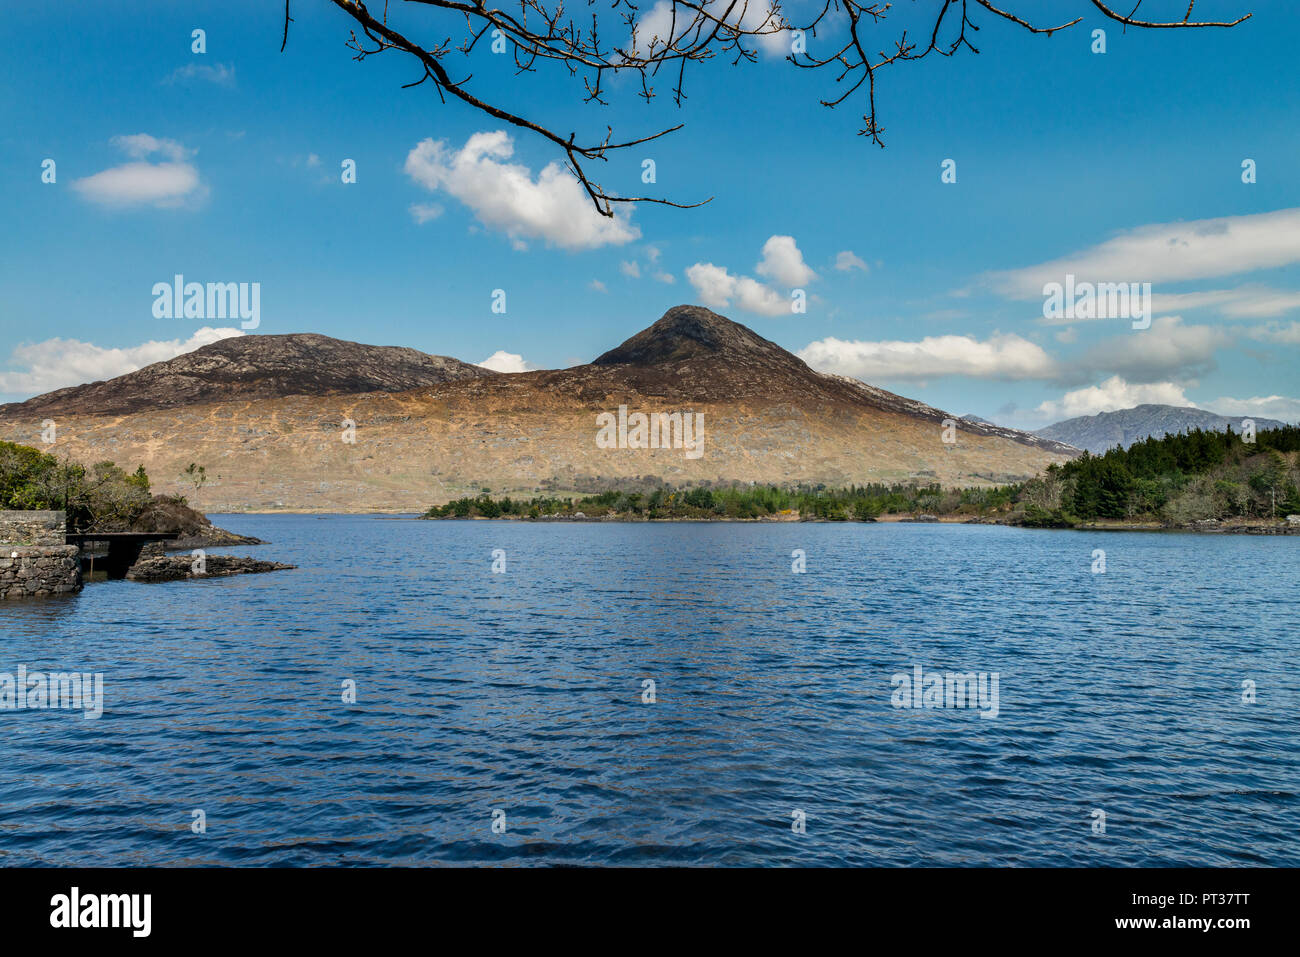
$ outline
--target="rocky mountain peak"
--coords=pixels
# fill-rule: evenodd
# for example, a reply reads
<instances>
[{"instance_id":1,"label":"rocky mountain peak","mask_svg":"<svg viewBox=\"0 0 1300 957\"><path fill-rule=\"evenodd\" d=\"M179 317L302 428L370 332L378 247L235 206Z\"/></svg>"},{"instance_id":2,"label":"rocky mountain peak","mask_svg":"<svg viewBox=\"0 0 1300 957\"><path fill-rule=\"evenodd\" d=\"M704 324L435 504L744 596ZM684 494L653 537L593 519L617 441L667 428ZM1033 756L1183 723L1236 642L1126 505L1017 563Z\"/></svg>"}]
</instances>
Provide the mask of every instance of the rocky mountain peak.
<instances>
[{"instance_id":1,"label":"rocky mountain peak","mask_svg":"<svg viewBox=\"0 0 1300 957\"><path fill-rule=\"evenodd\" d=\"M226 400L276 398L291 395L331 395L402 391L454 381L498 375L490 370L452 358L431 355L406 347L365 345L310 333L233 336L113 379L61 389L12 406L0 407L0 411L21 413L118 414Z\"/></svg>"},{"instance_id":2,"label":"rocky mountain peak","mask_svg":"<svg viewBox=\"0 0 1300 957\"><path fill-rule=\"evenodd\" d=\"M703 357L761 357L787 360L803 365L798 359L774 343L765 339L746 327L700 306L680 305L668 310L658 321L594 360L592 365L652 365Z\"/></svg>"}]
</instances>

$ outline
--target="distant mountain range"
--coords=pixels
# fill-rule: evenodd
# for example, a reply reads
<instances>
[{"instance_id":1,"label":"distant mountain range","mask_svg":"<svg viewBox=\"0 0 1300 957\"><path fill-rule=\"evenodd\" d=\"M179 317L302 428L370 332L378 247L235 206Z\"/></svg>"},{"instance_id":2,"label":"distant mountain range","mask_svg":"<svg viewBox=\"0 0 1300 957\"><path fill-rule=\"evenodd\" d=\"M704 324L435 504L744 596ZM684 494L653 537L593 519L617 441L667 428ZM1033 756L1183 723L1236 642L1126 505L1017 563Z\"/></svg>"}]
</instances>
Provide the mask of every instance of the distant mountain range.
<instances>
[{"instance_id":1,"label":"distant mountain range","mask_svg":"<svg viewBox=\"0 0 1300 957\"><path fill-rule=\"evenodd\" d=\"M112 380L73 387L0 407L0 438L39 447L43 419L56 420L58 441L52 450L88 463L110 459L129 469L143 463L159 491L186 494L204 511L286 508L309 510L415 510L488 488L495 494L574 493L649 481L853 484L912 480L953 485L1002 483L1026 478L1078 451L1050 438L979 422L959 421L955 444L942 441L948 413L850 378L816 372L802 360L745 327L698 306L681 306L590 363L565 369L506 374L405 348L360 345L318 335L256 335L227 339ZM681 448L601 448L597 441L597 415L617 413L623 405L627 413L705 413L702 455L688 458ZM190 462L205 466L210 483L197 491L181 477Z\"/></svg>"},{"instance_id":2,"label":"distant mountain range","mask_svg":"<svg viewBox=\"0 0 1300 957\"><path fill-rule=\"evenodd\" d=\"M1133 408L1068 419L1039 430L1034 434L1095 453L1102 453L1118 445L1126 449L1136 442L1148 438L1188 432L1194 429L1223 431L1230 425L1234 431L1240 432L1243 417L1225 417L1203 409L1154 404L1144 404ZM1257 430L1280 428L1286 423L1271 419L1252 417Z\"/></svg>"}]
</instances>

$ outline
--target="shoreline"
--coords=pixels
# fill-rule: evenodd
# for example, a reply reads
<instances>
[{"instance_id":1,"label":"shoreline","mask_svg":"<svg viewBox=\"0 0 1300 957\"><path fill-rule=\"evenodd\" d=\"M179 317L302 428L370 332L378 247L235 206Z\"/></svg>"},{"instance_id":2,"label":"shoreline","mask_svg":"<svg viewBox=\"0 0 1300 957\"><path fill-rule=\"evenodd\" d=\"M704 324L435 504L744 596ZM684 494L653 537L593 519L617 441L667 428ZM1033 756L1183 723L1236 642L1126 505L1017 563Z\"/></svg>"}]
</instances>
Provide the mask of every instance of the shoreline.
<instances>
[{"instance_id":1,"label":"shoreline","mask_svg":"<svg viewBox=\"0 0 1300 957\"><path fill-rule=\"evenodd\" d=\"M208 516L266 516L285 515L358 517L369 516L383 519L440 522L487 522L496 521L539 524L599 524L603 523L642 524L696 523L705 524L910 524L933 525L985 525L1048 531L1185 533L1231 535L1300 535L1300 526L1289 526L1283 520L1275 523L1243 522L1195 523L1172 525L1149 521L1119 522L1088 522L1068 527L1046 528L980 516L937 516L932 519L921 519L907 515L883 515L871 521L852 519L839 520L793 515L777 515L752 518L714 517L668 517L658 518L611 516L582 516L556 515L537 518L505 515L489 518L478 516L427 518L423 513L410 510L376 510L350 511L303 509L277 509L268 511L209 512Z\"/></svg>"}]
</instances>

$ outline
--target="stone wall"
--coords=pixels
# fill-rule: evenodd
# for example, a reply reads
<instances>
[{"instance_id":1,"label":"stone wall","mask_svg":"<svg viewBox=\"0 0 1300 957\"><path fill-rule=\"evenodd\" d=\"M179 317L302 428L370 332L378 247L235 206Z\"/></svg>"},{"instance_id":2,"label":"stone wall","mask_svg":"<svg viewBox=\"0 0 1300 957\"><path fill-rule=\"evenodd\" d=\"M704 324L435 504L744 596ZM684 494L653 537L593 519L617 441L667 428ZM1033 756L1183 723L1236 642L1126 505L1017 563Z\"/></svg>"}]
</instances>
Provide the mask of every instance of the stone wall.
<instances>
[{"instance_id":1,"label":"stone wall","mask_svg":"<svg viewBox=\"0 0 1300 957\"><path fill-rule=\"evenodd\" d=\"M40 597L76 592L82 588L79 547L65 543L66 517L63 511L0 511L0 599Z\"/></svg>"},{"instance_id":2,"label":"stone wall","mask_svg":"<svg viewBox=\"0 0 1300 957\"><path fill-rule=\"evenodd\" d=\"M63 511L45 510L16 511L0 509L0 545L43 546L65 546L66 516Z\"/></svg>"},{"instance_id":3,"label":"stone wall","mask_svg":"<svg viewBox=\"0 0 1300 957\"><path fill-rule=\"evenodd\" d=\"M79 591L83 587L80 566L80 550L74 545L24 546L0 545L0 599L42 597Z\"/></svg>"}]
</instances>

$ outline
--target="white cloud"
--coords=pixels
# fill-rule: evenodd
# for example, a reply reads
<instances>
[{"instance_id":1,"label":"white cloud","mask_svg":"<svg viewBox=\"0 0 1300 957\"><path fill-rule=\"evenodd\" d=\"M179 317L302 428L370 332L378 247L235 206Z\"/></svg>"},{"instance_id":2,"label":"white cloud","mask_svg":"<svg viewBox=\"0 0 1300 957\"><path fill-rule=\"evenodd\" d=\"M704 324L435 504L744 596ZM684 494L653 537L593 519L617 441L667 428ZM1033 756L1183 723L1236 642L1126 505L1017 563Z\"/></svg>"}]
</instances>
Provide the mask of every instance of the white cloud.
<instances>
[{"instance_id":1,"label":"white cloud","mask_svg":"<svg viewBox=\"0 0 1300 957\"><path fill-rule=\"evenodd\" d=\"M1300 292L1285 292L1272 290L1259 289L1255 290L1237 290L1239 295L1225 305L1222 311L1226 317L1249 319L1275 317L1300 308Z\"/></svg>"},{"instance_id":2,"label":"white cloud","mask_svg":"<svg viewBox=\"0 0 1300 957\"><path fill-rule=\"evenodd\" d=\"M597 279L592 279L588 285L592 290L604 293L607 292L607 287L603 282Z\"/></svg>"},{"instance_id":3,"label":"white cloud","mask_svg":"<svg viewBox=\"0 0 1300 957\"><path fill-rule=\"evenodd\" d=\"M1068 392L1058 401L1046 401L1037 406L1036 413L1045 420L1054 421L1129 408L1142 404L1160 404L1193 408L1197 404L1186 397L1183 387L1171 382L1131 384L1119 376L1113 376L1099 384Z\"/></svg>"},{"instance_id":4,"label":"white cloud","mask_svg":"<svg viewBox=\"0 0 1300 957\"><path fill-rule=\"evenodd\" d=\"M791 52L792 43L791 32L787 30L781 30L777 32L761 34L755 38L755 42L765 55L772 57L782 58Z\"/></svg>"},{"instance_id":5,"label":"white cloud","mask_svg":"<svg viewBox=\"0 0 1300 957\"><path fill-rule=\"evenodd\" d=\"M1152 313L1159 315L1179 313L1217 306L1221 306L1234 300L1238 296L1238 292L1233 290L1207 290L1187 293L1163 293L1153 292L1151 299ZM1098 318L1105 318L1104 314Z\"/></svg>"},{"instance_id":6,"label":"white cloud","mask_svg":"<svg viewBox=\"0 0 1300 957\"><path fill-rule=\"evenodd\" d=\"M630 50L639 56L661 53L674 42L688 40L683 46L688 46L699 28L694 25L696 14L679 7L675 11L671 0L657 0L653 7L638 16L635 43L629 42ZM741 4L727 12L731 0L703 0L700 6L709 15L750 30L768 29L781 23L779 16L774 19L771 5L758 2ZM790 52L789 31L781 30L776 32L757 35L746 41L747 47L752 41L766 56L783 57ZM704 22L704 32L709 32L712 22Z\"/></svg>"},{"instance_id":7,"label":"white cloud","mask_svg":"<svg viewBox=\"0 0 1300 957\"><path fill-rule=\"evenodd\" d=\"M769 30L780 25L784 18L778 13L774 13L771 4L755 2L751 6L748 2L742 5L742 14L738 21L746 30ZM790 31L782 29L774 32L764 32L753 37L754 44L768 57L782 58L791 52L791 36ZM719 7L724 6L730 0L717 0Z\"/></svg>"},{"instance_id":8,"label":"white cloud","mask_svg":"<svg viewBox=\"0 0 1300 957\"><path fill-rule=\"evenodd\" d=\"M444 209L441 205L434 203L427 204L413 204L409 207L409 211L416 223L423 224L439 217L443 214Z\"/></svg>"},{"instance_id":9,"label":"white cloud","mask_svg":"<svg viewBox=\"0 0 1300 957\"><path fill-rule=\"evenodd\" d=\"M744 310L767 316L790 315L791 311L790 301L779 292L749 277L732 276L725 268L709 263L696 263L686 270L687 279L696 290L705 305L717 309L729 308L734 298L737 305Z\"/></svg>"},{"instance_id":10,"label":"white cloud","mask_svg":"<svg viewBox=\"0 0 1300 957\"><path fill-rule=\"evenodd\" d=\"M680 37L687 24L679 18L674 21L673 6L670 0L658 0L649 11L638 16L636 21L635 40L630 42L631 52L642 57L662 51Z\"/></svg>"},{"instance_id":11,"label":"white cloud","mask_svg":"<svg viewBox=\"0 0 1300 957\"><path fill-rule=\"evenodd\" d=\"M718 309L727 308L734 302L740 308L757 314L771 316L792 315L791 301L779 290L751 277L731 274L726 268L712 263L697 262L684 272L706 306ZM762 247L762 257L756 267L758 273L784 285L799 286L817 278L816 273L806 265L793 237L773 234ZM655 277L667 282L671 281L661 275Z\"/></svg>"},{"instance_id":12,"label":"white cloud","mask_svg":"<svg viewBox=\"0 0 1300 957\"><path fill-rule=\"evenodd\" d=\"M865 272L868 271L868 264L851 251L845 250L837 253L835 264L835 269L846 272L855 269L859 269Z\"/></svg>"},{"instance_id":13,"label":"white cloud","mask_svg":"<svg viewBox=\"0 0 1300 957\"><path fill-rule=\"evenodd\" d=\"M640 237L639 229L629 222L627 210L618 209L613 219L598 215L585 191L560 162L552 162L542 169L535 180L527 166L507 162L514 150L512 139L505 130L474 133L460 150L450 149L444 140L424 139L408 154L404 171L414 180L430 190L443 190L469 207L484 225L504 232L518 247L524 238L540 238L569 250L624 244Z\"/></svg>"},{"instance_id":14,"label":"white cloud","mask_svg":"<svg viewBox=\"0 0 1300 957\"><path fill-rule=\"evenodd\" d=\"M1111 374L1110 388L1120 383L1129 388L1172 381L1194 384L1195 378L1215 368L1216 353L1233 339L1223 329L1202 325L1184 325L1180 316L1156 318L1148 331L1125 333L1098 343L1079 356L1060 361L1037 344L1016 334L995 334L984 340L959 333L905 341L851 341L829 338L811 343L797 354L816 369L872 380L925 380L950 374L1000 381L1042 380L1067 385L1081 385ZM1060 331L1055 338L1067 345L1075 341L1077 335L1072 328Z\"/></svg>"},{"instance_id":15,"label":"white cloud","mask_svg":"<svg viewBox=\"0 0 1300 957\"><path fill-rule=\"evenodd\" d=\"M631 278L640 278L640 270L638 264L632 261L621 261L619 269L622 274Z\"/></svg>"},{"instance_id":16,"label":"white cloud","mask_svg":"<svg viewBox=\"0 0 1300 957\"><path fill-rule=\"evenodd\" d=\"M503 350L499 350L476 365L503 373L515 373L531 371L536 367L525 361L521 355L508 353Z\"/></svg>"},{"instance_id":17,"label":"white cloud","mask_svg":"<svg viewBox=\"0 0 1300 957\"><path fill-rule=\"evenodd\" d=\"M923 379L951 375L1003 380L1047 379L1057 373L1057 363L1039 346L1015 334L997 334L984 341L961 335L927 337L917 341L845 341L831 337L810 343L796 354L815 369L870 380Z\"/></svg>"},{"instance_id":18,"label":"white cloud","mask_svg":"<svg viewBox=\"0 0 1300 957\"><path fill-rule=\"evenodd\" d=\"M756 267L756 272L785 286L794 287L802 286L817 278L816 273L805 263L801 252L792 236L773 235L765 243L762 249L762 258Z\"/></svg>"},{"instance_id":19,"label":"white cloud","mask_svg":"<svg viewBox=\"0 0 1300 957\"><path fill-rule=\"evenodd\" d=\"M134 159L144 159L156 152L173 161L183 161L198 151L188 149L177 141L166 138L157 138L147 133L114 136L109 143Z\"/></svg>"},{"instance_id":20,"label":"white cloud","mask_svg":"<svg viewBox=\"0 0 1300 957\"><path fill-rule=\"evenodd\" d=\"M1255 319L1275 317L1300 308L1300 292L1283 291L1259 286L1246 286L1237 288L1178 293L1151 292L1151 308L1153 315L1159 316L1214 308L1220 317L1228 319ZM1043 324L1053 325L1069 322L1111 318L1106 310L1098 308L1096 316L1084 317L1040 319Z\"/></svg>"},{"instance_id":21,"label":"white cloud","mask_svg":"<svg viewBox=\"0 0 1300 957\"><path fill-rule=\"evenodd\" d=\"M174 208L199 199L205 194L197 169L185 160L195 152L173 140L158 138L143 133L113 137L112 144L136 160L74 181L71 186L85 199L102 205L120 207L148 204L163 208ZM161 154L167 161L152 164L147 158L155 153Z\"/></svg>"},{"instance_id":22,"label":"white cloud","mask_svg":"<svg viewBox=\"0 0 1300 957\"><path fill-rule=\"evenodd\" d=\"M206 65L198 64L189 64L174 70L163 82L169 84L197 79L213 83L220 86L232 87L235 82L235 71L233 66L225 64Z\"/></svg>"},{"instance_id":23,"label":"white cloud","mask_svg":"<svg viewBox=\"0 0 1300 957\"><path fill-rule=\"evenodd\" d=\"M126 164L74 181L72 185L86 200L108 206L127 206L141 204L151 204L161 208L180 207L186 197L196 192L200 185L198 174L194 167L188 164L169 163L153 164L140 162Z\"/></svg>"},{"instance_id":24,"label":"white cloud","mask_svg":"<svg viewBox=\"0 0 1300 957\"><path fill-rule=\"evenodd\" d=\"M69 386L113 378L136 370L150 364L168 360L228 337L244 335L241 329L203 327L184 340L151 341L127 348L105 348L80 340L55 338L35 343L23 343L12 351L9 371L0 371L0 394L34 395Z\"/></svg>"},{"instance_id":25,"label":"white cloud","mask_svg":"<svg viewBox=\"0 0 1300 957\"><path fill-rule=\"evenodd\" d=\"M1253 319L1274 317L1300 308L1300 293L1255 286L1247 286L1234 289L1210 290L1186 293L1152 293L1153 311L1157 314L1177 313L1204 308L1217 307L1222 316L1233 319Z\"/></svg>"},{"instance_id":26,"label":"white cloud","mask_svg":"<svg viewBox=\"0 0 1300 957\"><path fill-rule=\"evenodd\" d=\"M1292 423L1300 423L1300 399L1274 395L1266 397L1257 397L1240 399L1227 397L1216 399L1211 405L1214 411L1223 415L1246 416L1254 416L1277 419Z\"/></svg>"},{"instance_id":27,"label":"white cloud","mask_svg":"<svg viewBox=\"0 0 1300 957\"><path fill-rule=\"evenodd\" d=\"M1214 368L1216 351L1232 342L1231 338L1223 329L1202 325L1184 326L1179 315L1157 318L1147 331L1127 332L1097 344L1073 365L1089 376L1102 371L1116 373L1131 382L1151 383L1166 379L1201 374Z\"/></svg>"},{"instance_id":28,"label":"white cloud","mask_svg":"<svg viewBox=\"0 0 1300 957\"><path fill-rule=\"evenodd\" d=\"M1267 213L1144 226L1123 233L1100 244L1051 261L1024 268L991 273L985 277L995 289L1011 298L1027 300L1041 298L1044 284L1063 281L1065 274L1073 274L1077 281L1104 282L1168 282L1230 275L1300 262L1300 208L1290 208Z\"/></svg>"},{"instance_id":29,"label":"white cloud","mask_svg":"<svg viewBox=\"0 0 1300 957\"><path fill-rule=\"evenodd\" d=\"M1293 321L1287 324L1270 323L1254 327L1248 330L1248 335L1257 340L1287 345L1300 345L1300 322Z\"/></svg>"},{"instance_id":30,"label":"white cloud","mask_svg":"<svg viewBox=\"0 0 1300 957\"><path fill-rule=\"evenodd\" d=\"M652 245L646 247L645 252L646 257L650 263L657 263L660 257L661 253L658 247Z\"/></svg>"},{"instance_id":31,"label":"white cloud","mask_svg":"<svg viewBox=\"0 0 1300 957\"><path fill-rule=\"evenodd\" d=\"M653 278L658 281L670 285L675 284L675 276L665 271L659 271L654 274Z\"/></svg>"}]
</instances>

